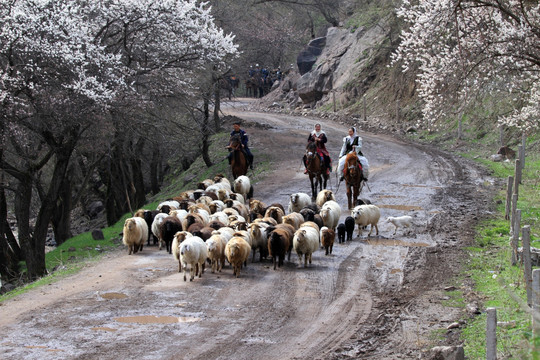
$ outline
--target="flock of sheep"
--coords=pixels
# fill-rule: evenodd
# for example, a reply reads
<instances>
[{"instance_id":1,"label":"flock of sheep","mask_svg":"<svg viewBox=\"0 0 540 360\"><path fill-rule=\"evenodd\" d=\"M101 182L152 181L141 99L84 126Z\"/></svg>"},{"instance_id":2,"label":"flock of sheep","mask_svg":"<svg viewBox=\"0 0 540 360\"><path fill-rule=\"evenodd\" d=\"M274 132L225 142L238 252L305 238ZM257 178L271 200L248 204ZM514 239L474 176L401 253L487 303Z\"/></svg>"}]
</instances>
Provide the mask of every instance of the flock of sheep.
<instances>
[{"instance_id":1,"label":"flock of sheep","mask_svg":"<svg viewBox=\"0 0 540 360\"><path fill-rule=\"evenodd\" d=\"M322 190L317 196L315 204L307 193L297 193L290 195L287 213L280 203L267 205L253 197L253 188L247 176L240 176L232 184L223 175L219 174L212 179L207 179L198 184L198 190L187 191L172 199L159 204L156 211L139 209L133 217L126 219L123 230L123 243L128 247L130 255L142 250L145 241L148 246L153 238L154 245L159 242L159 250L163 245L178 263L179 272L184 271L184 281L187 281L187 271L189 267L190 280L202 276L207 262L211 264L212 273L221 271L227 259L233 269L233 273L237 278L251 253L253 262L258 251L261 260L271 256L274 268L282 266L287 254L289 262L292 250L296 252L300 261L305 267L312 262L312 253L321 247L325 248L326 255L331 254L336 234L340 243L352 240L355 223L358 227L358 236L367 225L371 225L369 237L375 227L377 236L380 211L376 205L367 204L357 205L340 225L341 208L331 190ZM387 218L397 227L411 225L412 217L406 216L397 218Z\"/></svg>"}]
</instances>

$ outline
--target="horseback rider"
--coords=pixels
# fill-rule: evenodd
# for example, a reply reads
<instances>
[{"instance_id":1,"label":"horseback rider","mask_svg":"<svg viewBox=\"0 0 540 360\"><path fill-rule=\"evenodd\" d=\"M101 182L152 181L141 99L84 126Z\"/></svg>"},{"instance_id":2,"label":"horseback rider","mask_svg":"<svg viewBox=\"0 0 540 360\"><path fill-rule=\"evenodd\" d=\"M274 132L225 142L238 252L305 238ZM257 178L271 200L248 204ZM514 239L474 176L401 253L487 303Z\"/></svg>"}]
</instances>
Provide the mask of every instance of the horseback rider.
<instances>
[{"instance_id":1,"label":"horseback rider","mask_svg":"<svg viewBox=\"0 0 540 360\"><path fill-rule=\"evenodd\" d=\"M362 146L362 139L357 133L355 127L348 128L348 136L343 138L343 144L339 155L338 168L338 174L341 174L340 181L344 181L344 166L346 155L353 151L356 151L360 163L363 156L363 154L361 150ZM364 175L364 180L367 180L367 176ZM363 173L367 173L367 171L363 171Z\"/></svg>"},{"instance_id":2,"label":"horseback rider","mask_svg":"<svg viewBox=\"0 0 540 360\"><path fill-rule=\"evenodd\" d=\"M244 130L240 128L240 122L237 121L233 123L233 130L230 134L230 140L235 136L239 137L242 145L242 149L247 156L247 160L249 164L249 168L253 170L253 156L248 146L248 140L249 142L248 134ZM233 154L230 141L227 147L229 149L229 153L227 157L230 165L231 163Z\"/></svg>"},{"instance_id":3,"label":"horseback rider","mask_svg":"<svg viewBox=\"0 0 540 360\"><path fill-rule=\"evenodd\" d=\"M328 175L332 168L331 161L328 151L325 146L327 139L325 132L321 130L321 124L316 124L313 131L310 134L308 138L308 143L312 142L316 144L317 152L322 159L323 157L324 164L326 171ZM306 175L308 171L307 168L307 164L304 158L304 164L306 168L304 172Z\"/></svg>"}]
</instances>

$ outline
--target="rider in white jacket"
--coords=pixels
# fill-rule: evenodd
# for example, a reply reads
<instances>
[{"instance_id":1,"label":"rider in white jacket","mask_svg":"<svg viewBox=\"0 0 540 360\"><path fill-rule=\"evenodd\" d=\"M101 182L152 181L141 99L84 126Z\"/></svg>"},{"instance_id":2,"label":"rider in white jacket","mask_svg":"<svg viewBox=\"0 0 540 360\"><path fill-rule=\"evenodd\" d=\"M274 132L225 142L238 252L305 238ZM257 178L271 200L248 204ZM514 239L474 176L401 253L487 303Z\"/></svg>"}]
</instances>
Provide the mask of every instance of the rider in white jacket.
<instances>
[{"instance_id":1,"label":"rider in white jacket","mask_svg":"<svg viewBox=\"0 0 540 360\"><path fill-rule=\"evenodd\" d=\"M344 180L343 179L343 171L346 155L352 151L355 150L358 156L360 162L363 163L360 158L364 156L361 151L362 145L362 139L356 132L356 128L352 127L348 129L348 136L343 138L343 144L339 156L338 168L338 172L341 176L340 181ZM364 177L368 177L364 175Z\"/></svg>"}]
</instances>

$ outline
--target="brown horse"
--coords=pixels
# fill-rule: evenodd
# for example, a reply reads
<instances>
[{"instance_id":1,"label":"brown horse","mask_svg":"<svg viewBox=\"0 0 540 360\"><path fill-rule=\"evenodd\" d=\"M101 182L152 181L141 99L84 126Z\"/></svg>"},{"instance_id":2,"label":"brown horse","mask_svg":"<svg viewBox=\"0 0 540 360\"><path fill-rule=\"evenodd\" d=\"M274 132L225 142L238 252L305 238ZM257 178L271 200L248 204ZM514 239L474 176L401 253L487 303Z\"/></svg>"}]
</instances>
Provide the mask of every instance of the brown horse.
<instances>
[{"instance_id":1,"label":"brown horse","mask_svg":"<svg viewBox=\"0 0 540 360\"><path fill-rule=\"evenodd\" d=\"M348 154L347 154L344 166L345 172L344 176L346 183L346 190L348 202L348 206L349 210L353 209L359 195L362 189L363 185L363 179L362 172L357 155L354 151Z\"/></svg>"},{"instance_id":2,"label":"brown horse","mask_svg":"<svg viewBox=\"0 0 540 360\"><path fill-rule=\"evenodd\" d=\"M243 151L240 136L235 135L231 137L229 145L233 152L231 163L231 171L234 179L242 175L246 175L248 167L247 156L245 152Z\"/></svg>"},{"instance_id":3,"label":"brown horse","mask_svg":"<svg viewBox=\"0 0 540 360\"><path fill-rule=\"evenodd\" d=\"M317 151L316 144L313 142L309 142L306 148L306 155L304 156L307 169L311 185L312 194L312 198L315 199L318 192L326 188L327 182L329 177L324 166L324 162L321 158ZM323 184L323 179L324 181L324 187Z\"/></svg>"}]
</instances>

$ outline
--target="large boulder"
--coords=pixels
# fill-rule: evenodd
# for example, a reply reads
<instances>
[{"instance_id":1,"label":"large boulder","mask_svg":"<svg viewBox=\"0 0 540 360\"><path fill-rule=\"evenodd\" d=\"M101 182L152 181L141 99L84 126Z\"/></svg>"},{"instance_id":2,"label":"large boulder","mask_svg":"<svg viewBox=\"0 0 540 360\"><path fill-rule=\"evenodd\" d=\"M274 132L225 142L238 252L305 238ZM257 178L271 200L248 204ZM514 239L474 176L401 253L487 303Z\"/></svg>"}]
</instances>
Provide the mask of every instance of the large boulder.
<instances>
[{"instance_id":1,"label":"large boulder","mask_svg":"<svg viewBox=\"0 0 540 360\"><path fill-rule=\"evenodd\" d=\"M307 48L301 51L297 58L297 64L300 74L303 75L310 71L315 63L318 57L322 52L326 44L326 37L323 37L314 39L308 44Z\"/></svg>"},{"instance_id":2,"label":"large boulder","mask_svg":"<svg viewBox=\"0 0 540 360\"><path fill-rule=\"evenodd\" d=\"M325 39L321 54L315 55L316 51L308 51L311 47L315 50L316 46L311 46L317 39L313 40L308 47L299 57L303 59L304 68L300 69L300 61L298 64L301 76L297 83L297 91L299 96L304 104L312 104L322 99L322 103L333 100L329 95L332 90L336 90L336 98L340 98L341 94L351 90L352 85L351 80L369 66L373 54L376 48L375 44L381 44L387 37L384 25L386 21L381 20L382 25L369 28L360 28L352 33L348 29L337 27L329 28L325 37L316 43L320 46Z\"/></svg>"}]
</instances>

